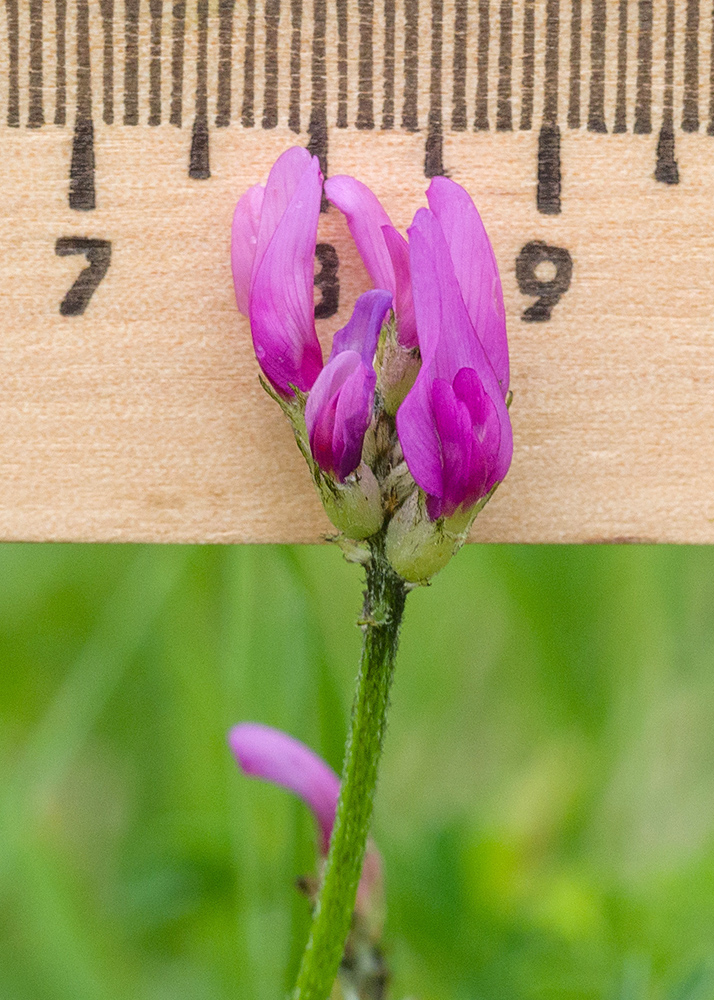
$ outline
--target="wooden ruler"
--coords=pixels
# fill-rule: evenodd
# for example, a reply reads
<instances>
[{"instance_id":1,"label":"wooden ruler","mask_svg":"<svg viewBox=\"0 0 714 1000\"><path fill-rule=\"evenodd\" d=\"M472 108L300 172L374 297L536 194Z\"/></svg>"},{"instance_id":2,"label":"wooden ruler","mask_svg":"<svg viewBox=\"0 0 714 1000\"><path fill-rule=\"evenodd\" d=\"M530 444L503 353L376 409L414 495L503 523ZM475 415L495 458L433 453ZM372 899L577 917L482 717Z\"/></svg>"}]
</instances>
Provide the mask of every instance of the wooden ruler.
<instances>
[{"instance_id":1,"label":"wooden ruler","mask_svg":"<svg viewBox=\"0 0 714 1000\"><path fill-rule=\"evenodd\" d=\"M259 388L247 323L235 310L229 264L229 228L234 203L289 144L307 144L328 174L350 172L372 186L402 230L424 198L428 178L445 172L472 192L491 235L502 272L511 343L515 456L510 477L477 521L473 538L491 541L714 541L714 14L711 0L6 0L0 8L0 138L3 178L0 211L0 288L3 306L0 393L0 538L9 539L196 541L317 541L329 528L281 413ZM369 281L335 209L321 215L316 283L317 328L325 346Z\"/></svg>"}]
</instances>

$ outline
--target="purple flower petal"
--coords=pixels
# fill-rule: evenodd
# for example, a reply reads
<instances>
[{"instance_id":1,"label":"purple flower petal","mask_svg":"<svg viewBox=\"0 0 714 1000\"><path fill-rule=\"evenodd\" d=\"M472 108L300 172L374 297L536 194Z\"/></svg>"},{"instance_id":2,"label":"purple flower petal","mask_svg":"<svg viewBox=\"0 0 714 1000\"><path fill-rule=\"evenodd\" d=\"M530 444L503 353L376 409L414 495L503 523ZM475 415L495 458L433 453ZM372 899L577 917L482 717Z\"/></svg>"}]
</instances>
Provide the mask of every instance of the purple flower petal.
<instances>
[{"instance_id":1,"label":"purple flower petal","mask_svg":"<svg viewBox=\"0 0 714 1000\"><path fill-rule=\"evenodd\" d=\"M349 350L357 352L367 365L372 365L382 325L386 315L392 304L392 296L390 292L380 289L375 289L361 294L355 304L352 315L347 324L334 335L330 360L343 351Z\"/></svg>"},{"instance_id":2,"label":"purple flower petal","mask_svg":"<svg viewBox=\"0 0 714 1000\"><path fill-rule=\"evenodd\" d=\"M319 467L342 482L360 464L364 437L371 420L376 382L376 374L372 364L381 327L392 300L391 294L382 290L373 290L360 295L347 325L335 334L331 356L327 364L316 380L306 404L305 417L311 451Z\"/></svg>"},{"instance_id":3,"label":"purple flower petal","mask_svg":"<svg viewBox=\"0 0 714 1000\"><path fill-rule=\"evenodd\" d=\"M391 258L382 235L382 226L391 226L391 220L377 198L367 186L354 178L344 175L338 175L328 179L325 183L325 195L345 215L350 232L375 287L395 292L394 272Z\"/></svg>"},{"instance_id":4,"label":"purple flower petal","mask_svg":"<svg viewBox=\"0 0 714 1000\"><path fill-rule=\"evenodd\" d=\"M375 287L388 290L393 294L399 340L405 348L417 346L416 328L411 292L411 282L409 268L408 247L404 239L394 228L386 212L377 198L367 186L354 178L344 175L338 175L325 181L325 195L345 215L350 232Z\"/></svg>"},{"instance_id":5,"label":"purple flower petal","mask_svg":"<svg viewBox=\"0 0 714 1000\"><path fill-rule=\"evenodd\" d=\"M441 496L443 486L441 448L435 424L432 404L430 380L422 367L414 385L402 403L396 415L396 423L399 440L410 472L415 481L427 495Z\"/></svg>"},{"instance_id":6,"label":"purple flower petal","mask_svg":"<svg viewBox=\"0 0 714 1000\"><path fill-rule=\"evenodd\" d=\"M376 380L376 373L373 368L362 363L346 380L338 396L333 437L334 473L340 483L360 465L365 434L372 418Z\"/></svg>"},{"instance_id":7,"label":"purple flower petal","mask_svg":"<svg viewBox=\"0 0 714 1000\"><path fill-rule=\"evenodd\" d=\"M395 283L394 292L395 312L397 316L398 338L403 347L410 349L418 346L417 331L412 291L408 244L404 237L391 225L382 227L383 237L393 265Z\"/></svg>"},{"instance_id":8,"label":"purple flower petal","mask_svg":"<svg viewBox=\"0 0 714 1000\"><path fill-rule=\"evenodd\" d=\"M429 205L438 221L448 245L456 276L472 325L480 340L499 381L504 398L509 386L509 362L504 303L500 279L493 249L478 212L470 196L460 185L445 177L435 177L426 193Z\"/></svg>"},{"instance_id":9,"label":"purple flower petal","mask_svg":"<svg viewBox=\"0 0 714 1000\"><path fill-rule=\"evenodd\" d=\"M246 774L266 780L288 789L302 799L311 810L320 827L322 854L327 853L335 816L340 784L338 776L322 759L301 742L276 729L256 723L244 723L231 729L229 736L229 745L239 765Z\"/></svg>"},{"instance_id":10,"label":"purple flower petal","mask_svg":"<svg viewBox=\"0 0 714 1000\"><path fill-rule=\"evenodd\" d=\"M292 200L305 173L310 170L319 172L319 165L304 147L296 146L285 151L276 161L271 169L265 188L256 248L256 263L259 264L279 224Z\"/></svg>"},{"instance_id":11,"label":"purple flower petal","mask_svg":"<svg viewBox=\"0 0 714 1000\"><path fill-rule=\"evenodd\" d=\"M239 311L247 316L249 309L249 298L251 278L256 252L258 231L265 189L262 185L255 185L241 197L234 212L231 243L231 260L236 300Z\"/></svg>"},{"instance_id":12,"label":"purple flower petal","mask_svg":"<svg viewBox=\"0 0 714 1000\"><path fill-rule=\"evenodd\" d=\"M364 435L371 420L376 378L374 369L366 365L356 351L343 351L329 361L316 381L306 406L305 416L311 450L316 462L323 471L332 474L341 482L360 464Z\"/></svg>"},{"instance_id":13,"label":"purple flower petal","mask_svg":"<svg viewBox=\"0 0 714 1000\"><path fill-rule=\"evenodd\" d=\"M303 391L310 390L322 367L322 355L314 324L314 260L321 194L321 176L317 159L296 147L282 155L271 172L264 197L251 287L249 312L255 351L261 367L276 389L286 396L292 395L291 384ZM296 181L297 167L303 168Z\"/></svg>"}]
</instances>

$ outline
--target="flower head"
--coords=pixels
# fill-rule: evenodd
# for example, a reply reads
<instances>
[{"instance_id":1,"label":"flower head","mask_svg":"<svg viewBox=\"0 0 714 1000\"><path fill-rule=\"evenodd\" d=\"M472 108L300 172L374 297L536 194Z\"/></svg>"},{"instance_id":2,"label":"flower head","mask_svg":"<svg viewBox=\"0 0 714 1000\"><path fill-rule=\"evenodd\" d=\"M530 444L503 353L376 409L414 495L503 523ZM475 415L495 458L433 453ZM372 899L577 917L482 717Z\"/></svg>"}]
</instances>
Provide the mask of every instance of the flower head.
<instances>
[{"instance_id":1,"label":"flower head","mask_svg":"<svg viewBox=\"0 0 714 1000\"><path fill-rule=\"evenodd\" d=\"M505 476L512 457L512 432L505 398L508 387L508 356L502 290L493 252L477 211L467 192L453 181L442 177L433 180L427 193L430 209L419 209L409 230L410 263L422 366L415 383L397 413L397 429L404 456L414 480L426 494L428 515L433 520L469 510Z\"/></svg>"},{"instance_id":2,"label":"flower head","mask_svg":"<svg viewBox=\"0 0 714 1000\"><path fill-rule=\"evenodd\" d=\"M257 185L248 190L237 203L233 219L231 257L236 300L239 310L249 316L255 352L263 371L276 390L285 398L293 396L292 385L305 392L311 388L323 365L321 350L315 331L313 286L316 238L322 188L322 180L318 160L301 147L293 147L280 156L271 170L265 187Z\"/></svg>"},{"instance_id":3,"label":"flower head","mask_svg":"<svg viewBox=\"0 0 714 1000\"><path fill-rule=\"evenodd\" d=\"M372 290L358 297L352 316L346 326L335 334L330 358L315 382L306 404L305 417L311 451L318 466L341 482L358 467L361 459L364 436L372 418L376 377L373 361L382 324L392 303L391 293L381 290Z\"/></svg>"}]
</instances>

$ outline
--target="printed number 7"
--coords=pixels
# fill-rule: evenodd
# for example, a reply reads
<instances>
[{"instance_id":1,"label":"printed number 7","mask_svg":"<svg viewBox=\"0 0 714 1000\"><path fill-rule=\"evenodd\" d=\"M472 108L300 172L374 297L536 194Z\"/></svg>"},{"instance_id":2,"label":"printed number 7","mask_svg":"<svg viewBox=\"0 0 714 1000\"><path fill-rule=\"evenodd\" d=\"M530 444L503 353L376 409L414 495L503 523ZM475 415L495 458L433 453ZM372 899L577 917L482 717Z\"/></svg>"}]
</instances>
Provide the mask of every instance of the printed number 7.
<instances>
[{"instance_id":1,"label":"printed number 7","mask_svg":"<svg viewBox=\"0 0 714 1000\"><path fill-rule=\"evenodd\" d=\"M59 256L83 254L88 262L88 266L82 270L60 305L60 313L64 316L72 316L81 315L85 310L94 292L106 274L111 260L111 241L76 237L64 237L57 240L54 252Z\"/></svg>"}]
</instances>

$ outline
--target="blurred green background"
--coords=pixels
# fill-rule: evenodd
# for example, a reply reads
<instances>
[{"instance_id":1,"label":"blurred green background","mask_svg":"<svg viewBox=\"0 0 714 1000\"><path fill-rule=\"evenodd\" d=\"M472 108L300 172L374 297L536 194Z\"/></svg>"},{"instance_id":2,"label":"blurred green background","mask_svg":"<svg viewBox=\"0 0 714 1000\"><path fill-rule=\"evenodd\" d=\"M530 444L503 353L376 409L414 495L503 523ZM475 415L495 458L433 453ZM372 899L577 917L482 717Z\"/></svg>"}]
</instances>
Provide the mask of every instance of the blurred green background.
<instances>
[{"instance_id":1,"label":"blurred green background","mask_svg":"<svg viewBox=\"0 0 714 1000\"><path fill-rule=\"evenodd\" d=\"M494 547L467 547L432 585L409 596L374 827L386 866L389 914L386 938L395 999L442 1000L709 1000L714 994L714 549ZM0 998L16 1000L277 1000L289 989L308 924L307 904L294 889L294 877L313 869L315 836L305 808L281 790L239 776L226 749L225 729L249 718L281 727L306 741L339 768L359 650L360 572L329 547L3 546L0 560Z\"/></svg>"}]
</instances>

